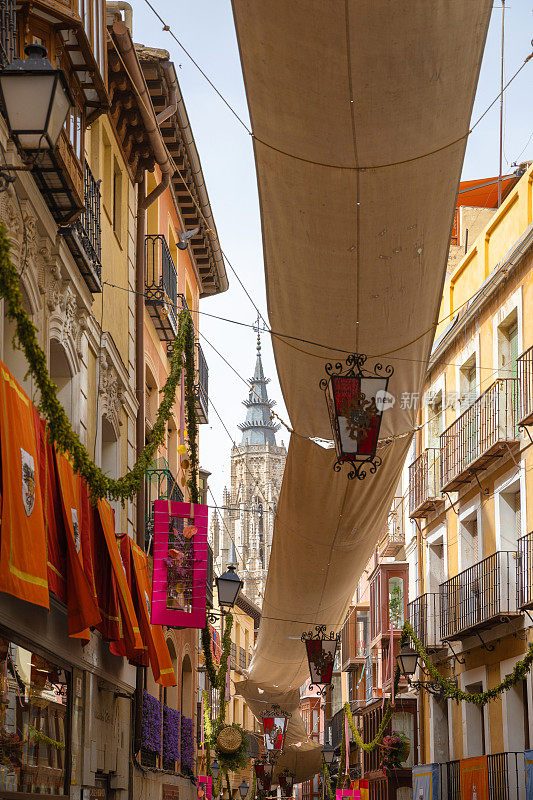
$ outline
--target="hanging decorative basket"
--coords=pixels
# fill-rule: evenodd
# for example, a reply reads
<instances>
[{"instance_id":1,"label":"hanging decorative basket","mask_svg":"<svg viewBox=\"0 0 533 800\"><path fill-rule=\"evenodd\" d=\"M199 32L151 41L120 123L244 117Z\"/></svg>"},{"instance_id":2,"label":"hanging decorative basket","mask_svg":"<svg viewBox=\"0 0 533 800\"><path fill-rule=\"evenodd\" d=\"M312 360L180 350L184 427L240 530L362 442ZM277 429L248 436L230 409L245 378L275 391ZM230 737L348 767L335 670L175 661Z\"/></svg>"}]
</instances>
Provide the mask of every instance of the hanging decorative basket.
<instances>
[{"instance_id":1,"label":"hanging decorative basket","mask_svg":"<svg viewBox=\"0 0 533 800\"><path fill-rule=\"evenodd\" d=\"M237 752L242 745L243 739L242 732L237 728L233 726L226 726L221 729L216 739L217 747L222 753L231 754Z\"/></svg>"},{"instance_id":2,"label":"hanging decorative basket","mask_svg":"<svg viewBox=\"0 0 533 800\"><path fill-rule=\"evenodd\" d=\"M392 731L390 735L385 736L381 745L382 757L380 765L385 773L389 773L392 769L399 768L409 758L410 750L410 741L406 734L402 732Z\"/></svg>"}]
</instances>

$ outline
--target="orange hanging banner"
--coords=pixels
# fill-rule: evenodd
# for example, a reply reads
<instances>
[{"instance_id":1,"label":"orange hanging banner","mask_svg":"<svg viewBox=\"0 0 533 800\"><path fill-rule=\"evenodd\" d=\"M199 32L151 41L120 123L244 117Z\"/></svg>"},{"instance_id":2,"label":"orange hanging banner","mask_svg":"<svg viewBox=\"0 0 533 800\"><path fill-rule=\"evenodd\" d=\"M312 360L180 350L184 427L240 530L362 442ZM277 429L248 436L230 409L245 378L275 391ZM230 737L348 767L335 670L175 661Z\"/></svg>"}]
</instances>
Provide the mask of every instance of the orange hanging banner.
<instances>
[{"instance_id":1,"label":"orange hanging banner","mask_svg":"<svg viewBox=\"0 0 533 800\"><path fill-rule=\"evenodd\" d=\"M107 500L99 500L97 505L103 531L112 567L116 580L119 602L122 614L122 621L124 628L124 635L130 640L132 649L137 650L143 650L143 644L137 619L135 613L130 590L127 584L126 577L115 535L113 510Z\"/></svg>"},{"instance_id":2,"label":"orange hanging banner","mask_svg":"<svg viewBox=\"0 0 533 800\"><path fill-rule=\"evenodd\" d=\"M64 455L56 451L55 455L67 544L67 589L68 635L88 641L90 637L87 629L98 624L101 618L91 585L84 571L83 561L92 557L88 546L86 532L81 532L82 514L80 477L75 475L71 464ZM86 546L82 548L82 539Z\"/></svg>"},{"instance_id":3,"label":"orange hanging banner","mask_svg":"<svg viewBox=\"0 0 533 800\"><path fill-rule=\"evenodd\" d=\"M36 435L39 470L43 505L43 512L47 544L47 563L49 590L54 593L59 600L66 604L67 600L67 582L66 543L61 504L60 500L53 447L48 437L46 421L39 416L37 410L33 407L34 426Z\"/></svg>"},{"instance_id":4,"label":"orange hanging banner","mask_svg":"<svg viewBox=\"0 0 533 800\"><path fill-rule=\"evenodd\" d=\"M489 800L488 775L488 768L487 755L460 760L460 782L461 796L462 800Z\"/></svg>"},{"instance_id":5,"label":"orange hanging banner","mask_svg":"<svg viewBox=\"0 0 533 800\"><path fill-rule=\"evenodd\" d=\"M1 528L0 567L0 591L49 609L49 595L47 569L47 548L37 450L32 403L6 367L0 361L0 428L3 496Z\"/></svg>"},{"instance_id":6,"label":"orange hanging banner","mask_svg":"<svg viewBox=\"0 0 533 800\"><path fill-rule=\"evenodd\" d=\"M176 686L177 682L170 655L164 635L162 627L158 625L152 625L150 621L150 609L151 585L146 554L128 536L124 536L124 543L131 551L133 567L133 576L132 583L136 590L139 618L143 639L148 648L148 652L155 681L163 686Z\"/></svg>"}]
</instances>

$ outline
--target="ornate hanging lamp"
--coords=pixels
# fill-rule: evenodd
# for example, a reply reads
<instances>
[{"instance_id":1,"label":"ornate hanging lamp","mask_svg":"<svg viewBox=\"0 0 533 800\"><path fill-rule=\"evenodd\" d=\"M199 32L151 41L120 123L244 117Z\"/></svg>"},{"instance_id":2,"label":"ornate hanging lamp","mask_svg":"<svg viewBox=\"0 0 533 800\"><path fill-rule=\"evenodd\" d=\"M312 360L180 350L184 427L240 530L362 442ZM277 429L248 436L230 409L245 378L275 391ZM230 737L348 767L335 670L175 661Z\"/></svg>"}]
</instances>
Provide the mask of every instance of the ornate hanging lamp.
<instances>
[{"instance_id":1,"label":"ornate hanging lamp","mask_svg":"<svg viewBox=\"0 0 533 800\"><path fill-rule=\"evenodd\" d=\"M286 732L289 718L293 715L283 710L278 704L273 704L270 708L266 710L262 713L262 720L264 736L264 742L265 748L270 756L274 757L278 755L282 752L284 745Z\"/></svg>"},{"instance_id":2,"label":"ornate hanging lamp","mask_svg":"<svg viewBox=\"0 0 533 800\"><path fill-rule=\"evenodd\" d=\"M325 364L325 370L328 377L320 379L320 387L324 390L334 439L337 457L334 468L337 473L346 462L351 465L347 478L364 480L367 473L366 466L371 474L375 473L382 460L376 453L383 412L388 406L393 405L394 400L388 392L388 382L394 371L393 367L376 364L372 372L362 368L368 356L354 352L347 357L344 368L341 362Z\"/></svg>"},{"instance_id":3,"label":"ornate hanging lamp","mask_svg":"<svg viewBox=\"0 0 533 800\"><path fill-rule=\"evenodd\" d=\"M325 625L319 625L315 627L315 632L310 631L302 634L301 641L305 643L306 647L311 683L309 689L317 689L320 695L324 697L328 687L332 681L334 663L341 635L333 632L327 634Z\"/></svg>"},{"instance_id":4,"label":"ornate hanging lamp","mask_svg":"<svg viewBox=\"0 0 533 800\"><path fill-rule=\"evenodd\" d=\"M262 793L266 794L270 791L272 780L273 768L273 764L269 762L268 758L265 753L260 761L255 761L254 768L257 783Z\"/></svg>"},{"instance_id":5,"label":"ornate hanging lamp","mask_svg":"<svg viewBox=\"0 0 533 800\"><path fill-rule=\"evenodd\" d=\"M278 781L281 789L282 797L291 797L294 784L295 776L288 768L279 773L278 777Z\"/></svg>"}]
</instances>

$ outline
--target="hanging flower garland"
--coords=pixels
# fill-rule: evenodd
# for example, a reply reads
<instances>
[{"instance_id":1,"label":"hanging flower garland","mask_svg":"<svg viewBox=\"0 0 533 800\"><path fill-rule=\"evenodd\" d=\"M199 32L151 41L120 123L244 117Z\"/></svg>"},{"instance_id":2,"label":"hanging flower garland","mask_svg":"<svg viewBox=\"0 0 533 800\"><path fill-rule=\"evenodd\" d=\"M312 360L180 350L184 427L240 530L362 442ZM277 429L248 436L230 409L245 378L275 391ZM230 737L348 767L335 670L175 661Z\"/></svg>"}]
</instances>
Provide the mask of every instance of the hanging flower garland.
<instances>
[{"instance_id":1,"label":"hanging flower garland","mask_svg":"<svg viewBox=\"0 0 533 800\"><path fill-rule=\"evenodd\" d=\"M0 295L6 300L6 316L15 322L16 331L13 346L22 349L26 358L29 371L35 379L40 392L39 409L47 420L50 439L55 443L60 452L68 453L72 459L74 470L85 478L94 500L105 497L122 501L133 498L141 485L146 471L163 441L167 422L170 418L182 372L185 366L185 406L189 445L190 465L188 484L192 503L197 503L199 496L197 482L198 467L197 428L194 387L195 375L194 347L195 343L193 322L189 311L185 309L180 312L177 335L173 345L170 360L170 373L162 391L163 397L149 441L138 456L133 468L120 478L115 480L104 474L91 458L87 450L73 430L67 415L57 396L57 387L50 378L46 363L46 356L37 341L35 327L23 307L18 275L9 255L9 242L4 224L0 222Z\"/></svg>"}]
</instances>

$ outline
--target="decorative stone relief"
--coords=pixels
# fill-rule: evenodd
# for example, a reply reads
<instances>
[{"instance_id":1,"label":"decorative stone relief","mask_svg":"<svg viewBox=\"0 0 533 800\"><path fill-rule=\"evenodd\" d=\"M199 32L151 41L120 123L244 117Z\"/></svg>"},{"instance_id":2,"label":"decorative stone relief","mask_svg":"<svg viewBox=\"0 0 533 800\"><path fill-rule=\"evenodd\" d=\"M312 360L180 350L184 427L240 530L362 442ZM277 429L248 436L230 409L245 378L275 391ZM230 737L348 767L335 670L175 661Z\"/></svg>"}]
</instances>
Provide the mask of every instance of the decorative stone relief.
<instances>
[{"instance_id":1,"label":"decorative stone relief","mask_svg":"<svg viewBox=\"0 0 533 800\"><path fill-rule=\"evenodd\" d=\"M100 355L99 392L99 401L102 412L102 416L110 422L118 436L118 429L122 425L121 418L121 410L123 398L123 393L121 383L118 374L104 351Z\"/></svg>"}]
</instances>

